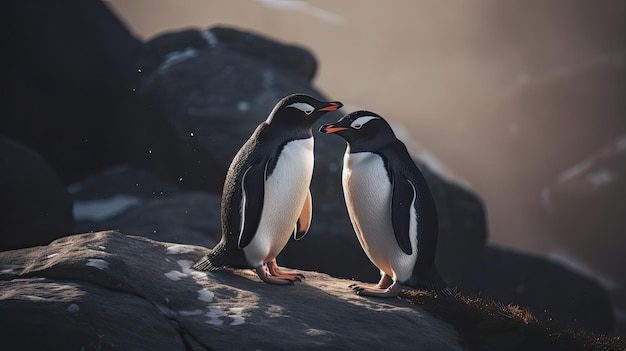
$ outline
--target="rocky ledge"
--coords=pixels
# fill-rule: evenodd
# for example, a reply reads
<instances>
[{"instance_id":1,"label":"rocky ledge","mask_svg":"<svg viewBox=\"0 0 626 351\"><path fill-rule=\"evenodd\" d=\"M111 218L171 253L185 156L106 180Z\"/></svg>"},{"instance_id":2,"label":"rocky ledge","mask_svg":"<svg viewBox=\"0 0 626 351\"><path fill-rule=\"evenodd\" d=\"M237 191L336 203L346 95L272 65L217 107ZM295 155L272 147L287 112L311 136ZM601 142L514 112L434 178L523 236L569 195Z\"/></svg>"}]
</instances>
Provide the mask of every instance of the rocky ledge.
<instances>
[{"instance_id":1,"label":"rocky ledge","mask_svg":"<svg viewBox=\"0 0 626 351\"><path fill-rule=\"evenodd\" d=\"M621 338L598 335L579 329L567 329L541 322L529 311L515 306L459 296L456 300L437 299L425 292L407 289L396 299L380 299L357 296L347 287L353 282L314 272L303 272L307 279L292 286L275 286L262 283L251 270L226 270L207 273L190 270L192 263L208 251L203 247L154 241L143 237L125 235L115 230L64 237L44 246L1 252L0 258L0 337L3 347L13 350L109 350L265 350L340 349L499 350L549 349L554 350L624 350L626 344Z\"/></svg>"},{"instance_id":2,"label":"rocky ledge","mask_svg":"<svg viewBox=\"0 0 626 351\"><path fill-rule=\"evenodd\" d=\"M336 279L322 273L306 272L306 279L292 286L274 286L262 283L252 271L240 270L206 273L189 270L190 265L207 252L203 247L157 242L149 239L108 231L64 237L49 245L0 253L0 339L12 350L58 349L67 350L117 349L122 350L200 350L339 349L401 348L410 346L417 349L462 350L456 331L452 326L433 317L420 307L399 299L369 299L354 295L348 287L351 281Z\"/></svg>"}]
</instances>

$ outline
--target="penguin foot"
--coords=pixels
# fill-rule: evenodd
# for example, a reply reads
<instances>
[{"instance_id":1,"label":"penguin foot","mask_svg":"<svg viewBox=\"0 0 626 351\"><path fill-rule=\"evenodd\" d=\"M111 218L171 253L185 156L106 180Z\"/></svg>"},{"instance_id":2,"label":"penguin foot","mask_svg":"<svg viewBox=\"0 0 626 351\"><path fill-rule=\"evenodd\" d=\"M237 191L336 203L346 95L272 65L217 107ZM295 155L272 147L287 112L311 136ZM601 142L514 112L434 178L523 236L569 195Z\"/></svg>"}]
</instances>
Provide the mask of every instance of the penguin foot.
<instances>
[{"instance_id":1,"label":"penguin foot","mask_svg":"<svg viewBox=\"0 0 626 351\"><path fill-rule=\"evenodd\" d=\"M255 268L255 270L260 279L269 284L282 285L293 285L295 279L290 279L274 276L270 273L265 265Z\"/></svg>"},{"instance_id":2,"label":"penguin foot","mask_svg":"<svg viewBox=\"0 0 626 351\"><path fill-rule=\"evenodd\" d=\"M268 270L271 275L277 278L283 279L287 279L293 281L300 281L306 278L305 276L299 273L290 272L286 272L282 270L282 268L278 266L275 259L267 263Z\"/></svg>"},{"instance_id":3,"label":"penguin foot","mask_svg":"<svg viewBox=\"0 0 626 351\"><path fill-rule=\"evenodd\" d=\"M384 289L380 288L366 288L359 286L356 284L351 284L349 287L358 295L363 296L386 297L393 297L397 296L400 291L402 287L398 282L393 282L389 287Z\"/></svg>"}]
</instances>

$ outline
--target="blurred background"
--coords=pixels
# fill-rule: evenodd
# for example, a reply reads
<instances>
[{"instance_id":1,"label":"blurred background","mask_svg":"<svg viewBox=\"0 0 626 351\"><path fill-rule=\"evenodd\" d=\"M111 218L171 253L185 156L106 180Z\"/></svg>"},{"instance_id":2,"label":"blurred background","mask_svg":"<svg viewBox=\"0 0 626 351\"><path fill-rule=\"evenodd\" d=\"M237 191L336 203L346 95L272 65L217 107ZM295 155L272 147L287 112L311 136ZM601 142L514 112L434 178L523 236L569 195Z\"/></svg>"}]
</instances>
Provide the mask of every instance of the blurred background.
<instances>
[{"instance_id":1,"label":"blurred background","mask_svg":"<svg viewBox=\"0 0 626 351\"><path fill-rule=\"evenodd\" d=\"M226 24L263 33L277 40L309 48L315 55L319 66L314 85L332 99L340 99L349 109L369 109L384 116L402 130L401 137L410 140L409 147L449 178L477 192L485 200L491 243L548 255L595 277L610 289L623 288L626 244L626 156L626 1L514 1L484 0L453 2L432 0L383 2L362 0L341 1L239 0L225 2L188 0L183 3L164 0L112 0L105 3L123 20L135 35L146 40L166 31Z\"/></svg>"}]
</instances>

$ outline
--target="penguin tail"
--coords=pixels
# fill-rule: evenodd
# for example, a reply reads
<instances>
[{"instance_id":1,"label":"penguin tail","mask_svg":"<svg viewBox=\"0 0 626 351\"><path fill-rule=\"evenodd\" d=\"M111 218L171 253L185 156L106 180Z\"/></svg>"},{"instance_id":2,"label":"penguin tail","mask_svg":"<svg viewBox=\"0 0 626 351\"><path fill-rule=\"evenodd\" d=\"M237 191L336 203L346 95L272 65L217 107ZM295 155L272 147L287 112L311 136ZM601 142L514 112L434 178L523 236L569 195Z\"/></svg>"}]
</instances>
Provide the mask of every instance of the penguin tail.
<instances>
[{"instance_id":1,"label":"penguin tail","mask_svg":"<svg viewBox=\"0 0 626 351\"><path fill-rule=\"evenodd\" d=\"M203 257L192 266L192 269L200 271L214 271L218 270L224 266L223 262L223 258L221 254L223 251L221 250L213 249L211 253L208 254Z\"/></svg>"},{"instance_id":2,"label":"penguin tail","mask_svg":"<svg viewBox=\"0 0 626 351\"><path fill-rule=\"evenodd\" d=\"M406 284L408 286L413 288L434 291L436 297L442 298L448 300L456 299L456 294L447 284L434 265L431 268L419 274L414 275Z\"/></svg>"}]
</instances>

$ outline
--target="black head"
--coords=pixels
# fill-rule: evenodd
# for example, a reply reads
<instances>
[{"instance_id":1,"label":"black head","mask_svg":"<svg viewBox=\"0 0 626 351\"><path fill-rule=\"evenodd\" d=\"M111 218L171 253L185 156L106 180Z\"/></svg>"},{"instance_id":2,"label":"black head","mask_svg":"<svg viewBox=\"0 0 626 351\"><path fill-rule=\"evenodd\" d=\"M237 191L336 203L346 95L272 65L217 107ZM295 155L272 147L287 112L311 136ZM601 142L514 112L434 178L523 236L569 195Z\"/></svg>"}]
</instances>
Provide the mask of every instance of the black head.
<instances>
[{"instance_id":1,"label":"black head","mask_svg":"<svg viewBox=\"0 0 626 351\"><path fill-rule=\"evenodd\" d=\"M332 102L326 102L320 101L308 95L302 94L292 94L281 99L276 105L266 121L269 124L277 124L292 127L298 127L310 129L315 122L321 117L328 112L337 110L344 105L340 102L336 101Z\"/></svg>"},{"instance_id":2,"label":"black head","mask_svg":"<svg viewBox=\"0 0 626 351\"><path fill-rule=\"evenodd\" d=\"M347 141L353 152L356 148L362 151L373 151L381 147L397 140L390 126L382 117L375 113L368 111L356 111L344 116L337 123L323 125L319 131L323 133L333 133L338 135Z\"/></svg>"}]
</instances>

